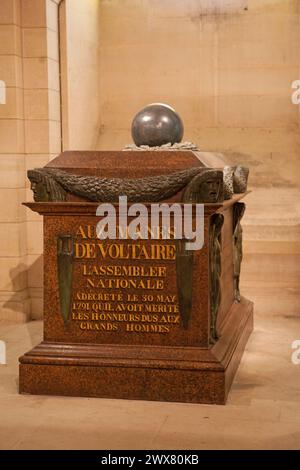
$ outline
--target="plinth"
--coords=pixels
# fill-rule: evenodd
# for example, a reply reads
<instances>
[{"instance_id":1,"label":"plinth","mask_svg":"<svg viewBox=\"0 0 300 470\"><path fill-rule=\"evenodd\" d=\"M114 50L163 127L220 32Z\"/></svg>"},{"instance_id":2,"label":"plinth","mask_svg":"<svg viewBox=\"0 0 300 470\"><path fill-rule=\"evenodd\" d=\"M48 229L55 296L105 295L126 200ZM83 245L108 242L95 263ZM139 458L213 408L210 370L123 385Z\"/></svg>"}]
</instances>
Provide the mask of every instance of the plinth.
<instances>
[{"instance_id":1,"label":"plinth","mask_svg":"<svg viewBox=\"0 0 300 470\"><path fill-rule=\"evenodd\" d=\"M242 235L240 221L245 208L241 200L246 193L237 193L225 201L221 169L211 167L192 151L167 152L138 152L64 152L44 168L29 173L36 201L24 204L44 217L44 337L42 342L20 358L20 393L117 398L224 404L253 325L253 304L239 294ZM129 209L137 202L143 202L149 215L153 203L177 204L182 207L186 204L202 203L204 207L204 245L199 249L187 252L184 240L153 238L132 240L128 238L102 240L97 237L97 223L102 219L96 212L100 202L112 203L118 222L121 211L116 195L127 195ZM127 222L134 220L131 213ZM159 229L164 226L160 218Z\"/></svg>"}]
</instances>

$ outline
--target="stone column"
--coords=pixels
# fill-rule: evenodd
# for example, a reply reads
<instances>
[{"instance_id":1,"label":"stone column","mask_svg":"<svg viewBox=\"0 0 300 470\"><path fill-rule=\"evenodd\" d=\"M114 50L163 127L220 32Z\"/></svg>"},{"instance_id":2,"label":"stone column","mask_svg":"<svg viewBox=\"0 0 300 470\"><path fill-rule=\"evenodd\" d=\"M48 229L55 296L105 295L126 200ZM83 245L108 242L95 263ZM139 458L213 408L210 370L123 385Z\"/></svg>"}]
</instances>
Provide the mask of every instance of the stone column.
<instances>
[{"instance_id":1,"label":"stone column","mask_svg":"<svg viewBox=\"0 0 300 470\"><path fill-rule=\"evenodd\" d=\"M25 135L26 169L43 166L60 152L61 148L60 121L59 65L58 32L58 2L53 0L21 0L22 6L23 48L24 80L24 101ZM42 221L30 211L26 211L27 231L27 276L28 288L31 301L31 318L42 318L42 293L43 289L42 264ZM26 178L26 201L31 200L32 196L28 180Z\"/></svg>"},{"instance_id":2,"label":"stone column","mask_svg":"<svg viewBox=\"0 0 300 470\"><path fill-rule=\"evenodd\" d=\"M0 319L16 321L26 321L31 318L40 318L42 314L42 225L38 218L21 206L21 202L32 198L26 175L27 168L42 166L59 153L61 148L60 118L58 34L58 0L2 0L0 6L0 79L6 83L6 104L0 105L0 220L1 224L0 235Z\"/></svg>"},{"instance_id":3,"label":"stone column","mask_svg":"<svg viewBox=\"0 0 300 470\"><path fill-rule=\"evenodd\" d=\"M5 98L0 105L0 310L0 319L8 319L14 321L26 321L30 312L30 301L27 287L26 264L26 210L21 206L21 202L25 197L25 146L24 123L23 88L21 7L20 0L3 0L0 4L0 79L4 82L6 91Z\"/></svg>"}]
</instances>

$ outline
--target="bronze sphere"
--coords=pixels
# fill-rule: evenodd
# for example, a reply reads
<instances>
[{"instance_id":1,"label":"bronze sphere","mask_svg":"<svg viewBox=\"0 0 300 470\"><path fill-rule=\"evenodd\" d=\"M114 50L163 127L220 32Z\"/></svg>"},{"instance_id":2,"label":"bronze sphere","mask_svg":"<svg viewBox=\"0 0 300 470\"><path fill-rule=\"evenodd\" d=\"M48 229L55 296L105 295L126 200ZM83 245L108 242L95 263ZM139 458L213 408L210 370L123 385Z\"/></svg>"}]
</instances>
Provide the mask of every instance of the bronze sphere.
<instances>
[{"instance_id":1,"label":"bronze sphere","mask_svg":"<svg viewBox=\"0 0 300 470\"><path fill-rule=\"evenodd\" d=\"M137 113L133 120L131 131L134 142L137 146L146 145L151 147L163 145L169 143L173 144L181 142L183 135L184 129L182 121L180 117L173 108L165 104L159 103L154 103L147 106Z\"/></svg>"}]
</instances>

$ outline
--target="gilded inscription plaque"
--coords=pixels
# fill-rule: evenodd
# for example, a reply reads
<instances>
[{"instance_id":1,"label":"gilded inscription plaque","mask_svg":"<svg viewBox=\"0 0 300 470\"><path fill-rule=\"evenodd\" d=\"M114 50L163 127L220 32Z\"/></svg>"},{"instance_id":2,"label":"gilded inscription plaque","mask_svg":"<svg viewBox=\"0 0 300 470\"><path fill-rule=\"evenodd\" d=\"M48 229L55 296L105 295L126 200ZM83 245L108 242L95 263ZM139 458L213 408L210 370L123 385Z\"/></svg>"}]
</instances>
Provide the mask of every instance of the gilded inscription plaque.
<instances>
[{"instance_id":1,"label":"gilded inscription plaque","mask_svg":"<svg viewBox=\"0 0 300 470\"><path fill-rule=\"evenodd\" d=\"M46 252L50 259L54 259L56 263L56 271L51 270L46 277L56 293L56 314L53 316L53 296L49 296L49 303L45 301L45 317L49 307L49 323L56 321L56 331L59 324L61 339L72 336L72 340L76 342L118 343L167 344L178 344L183 341L189 344L196 344L204 340L207 331L199 326L198 330L188 328L184 316L180 310L177 277L178 263L177 257L178 243L173 239L142 239L134 240L130 239L102 240L97 237L96 231L97 217L81 217L69 219L56 219L52 216L45 220L49 236L46 241ZM207 302L207 293L201 293L198 281L193 296L196 310L206 312ZM66 240L72 247L72 255L61 254L61 243L54 240ZM193 262L197 263L200 257L205 257L205 248L194 253ZM189 325L197 324L200 320L198 315L191 316ZM65 289L66 272L72 273L72 280ZM52 264L51 260L45 267L46 271ZM46 289L45 296L50 289ZM204 269L203 278L206 274Z\"/></svg>"},{"instance_id":2,"label":"gilded inscription plaque","mask_svg":"<svg viewBox=\"0 0 300 470\"><path fill-rule=\"evenodd\" d=\"M76 277L73 287L71 310L71 321L76 323L81 330L91 330L104 332L127 333L135 332L140 333L166 334L170 333L171 329L180 325L180 318L177 297L177 293L168 287L168 278L170 267L176 256L176 248L174 243L162 244L153 242L147 244L142 240L137 241L127 240L118 240L106 242L98 239L93 226L86 226L80 225L76 234L74 258Z\"/></svg>"}]
</instances>

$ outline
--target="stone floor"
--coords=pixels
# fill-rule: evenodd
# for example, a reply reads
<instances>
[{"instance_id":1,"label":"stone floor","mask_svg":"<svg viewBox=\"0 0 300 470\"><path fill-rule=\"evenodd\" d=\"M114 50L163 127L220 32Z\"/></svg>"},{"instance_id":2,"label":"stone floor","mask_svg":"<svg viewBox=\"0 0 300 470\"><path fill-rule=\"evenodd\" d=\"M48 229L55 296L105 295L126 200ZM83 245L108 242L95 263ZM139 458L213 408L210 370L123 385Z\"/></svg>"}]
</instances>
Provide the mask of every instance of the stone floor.
<instances>
[{"instance_id":1,"label":"stone floor","mask_svg":"<svg viewBox=\"0 0 300 470\"><path fill-rule=\"evenodd\" d=\"M226 406L220 406L100 399L33 396L18 396L18 357L40 341L42 333L42 322L38 321L20 325L0 324L0 339L7 343L7 365L0 365L0 449L236 449L300 449L300 365L294 365L291 360L291 343L296 339L300 339L300 316L262 316L258 314L255 321L255 329L248 343L247 349L237 374Z\"/></svg>"}]
</instances>

